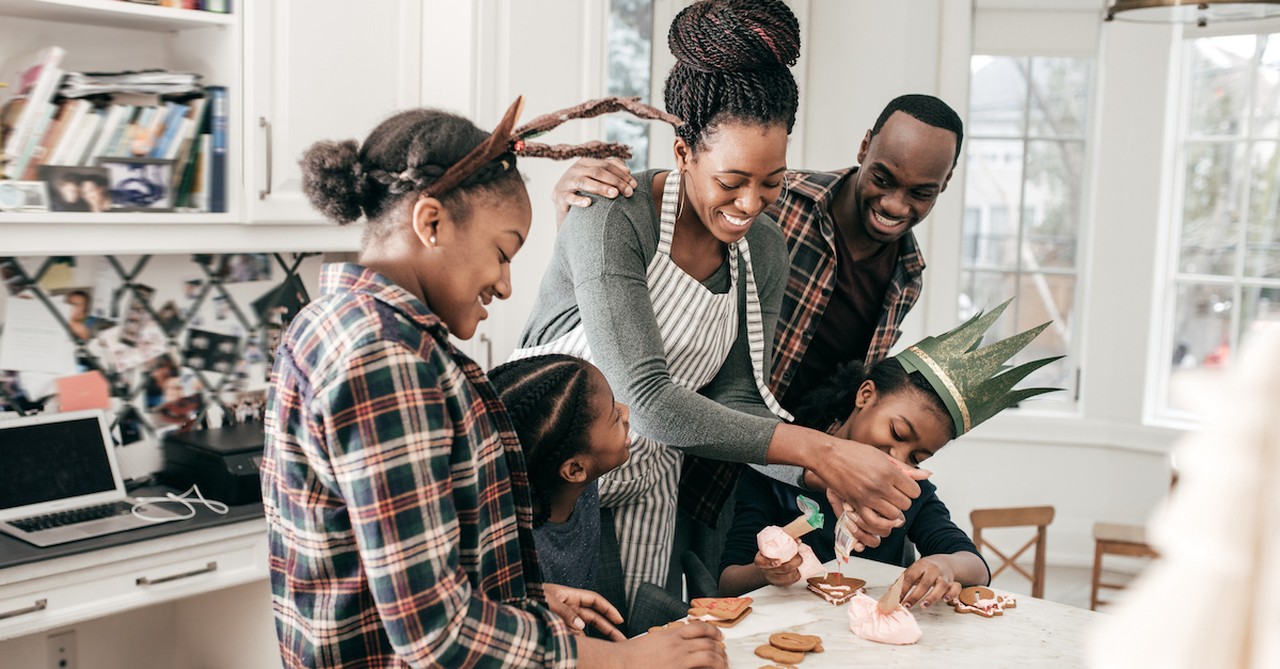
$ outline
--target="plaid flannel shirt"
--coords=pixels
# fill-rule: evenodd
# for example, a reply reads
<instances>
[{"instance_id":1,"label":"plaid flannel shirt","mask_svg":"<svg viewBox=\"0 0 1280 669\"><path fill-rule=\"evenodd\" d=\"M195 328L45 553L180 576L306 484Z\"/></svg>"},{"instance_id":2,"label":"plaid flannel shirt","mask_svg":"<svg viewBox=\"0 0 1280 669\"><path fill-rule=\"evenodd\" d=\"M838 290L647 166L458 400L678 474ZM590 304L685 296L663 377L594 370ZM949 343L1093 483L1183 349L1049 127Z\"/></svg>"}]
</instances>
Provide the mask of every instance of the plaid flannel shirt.
<instances>
[{"instance_id":1,"label":"plaid flannel shirt","mask_svg":"<svg viewBox=\"0 0 1280 669\"><path fill-rule=\"evenodd\" d=\"M576 645L567 626L545 607L531 532L531 504L521 450L502 405L480 368L450 345L446 327L420 301L376 273L351 264L325 266L321 281L324 294L295 318L279 350L269 399L262 481L269 531L272 592L281 653L286 667L521 666L576 667Z\"/></svg>"},{"instance_id":2,"label":"plaid flannel shirt","mask_svg":"<svg viewBox=\"0 0 1280 669\"><path fill-rule=\"evenodd\" d=\"M844 177L856 171L855 167L832 172L791 171L787 173L787 185L782 195L766 212L778 222L787 241L791 266L774 340L771 389L777 398L784 396L825 310L836 282L835 224L830 214L830 206L837 186ZM865 363L871 365L886 357L901 335L900 324L918 299L922 288L925 263L914 234L910 231L901 239L897 262L884 298L882 313L868 349Z\"/></svg>"}]
</instances>

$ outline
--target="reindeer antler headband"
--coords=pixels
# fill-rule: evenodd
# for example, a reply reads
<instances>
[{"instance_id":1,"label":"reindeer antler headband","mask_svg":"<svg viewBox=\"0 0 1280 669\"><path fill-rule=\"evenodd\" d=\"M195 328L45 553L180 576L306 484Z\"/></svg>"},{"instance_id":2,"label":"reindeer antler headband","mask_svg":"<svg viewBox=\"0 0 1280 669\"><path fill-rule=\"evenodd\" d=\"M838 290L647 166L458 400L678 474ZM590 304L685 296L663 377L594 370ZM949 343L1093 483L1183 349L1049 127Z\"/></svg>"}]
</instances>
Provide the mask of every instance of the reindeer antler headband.
<instances>
[{"instance_id":1,"label":"reindeer antler headband","mask_svg":"<svg viewBox=\"0 0 1280 669\"><path fill-rule=\"evenodd\" d=\"M532 143L527 140L545 133L572 119L587 118L618 111L625 111L641 119L663 121L674 126L682 125L680 118L641 102L638 97L611 97L592 100L555 112L545 114L518 128L513 129L523 108L524 101L521 95L513 102L489 137L455 164L446 169L437 179L422 189L431 195L439 197L460 185L484 166L496 160L501 160L504 171L515 167L515 156L542 157L556 159L565 159L577 157L617 157L625 159L632 157L630 147L624 144L603 142L595 140L580 145ZM503 158L504 154L511 154L510 158Z\"/></svg>"}]
</instances>

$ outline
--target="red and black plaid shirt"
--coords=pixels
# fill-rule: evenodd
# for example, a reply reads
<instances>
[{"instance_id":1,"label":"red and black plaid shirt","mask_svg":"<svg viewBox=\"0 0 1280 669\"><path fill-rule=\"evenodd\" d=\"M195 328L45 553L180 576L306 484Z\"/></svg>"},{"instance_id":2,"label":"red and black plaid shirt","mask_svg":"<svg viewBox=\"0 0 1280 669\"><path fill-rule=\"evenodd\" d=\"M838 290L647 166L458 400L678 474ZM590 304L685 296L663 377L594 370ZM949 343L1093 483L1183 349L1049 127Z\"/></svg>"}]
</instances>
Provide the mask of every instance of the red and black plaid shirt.
<instances>
[{"instance_id":1,"label":"red and black plaid shirt","mask_svg":"<svg viewBox=\"0 0 1280 669\"><path fill-rule=\"evenodd\" d=\"M766 212L778 222L787 241L791 268L774 337L771 389L777 398L784 396L816 330L836 283L835 223L830 214L830 205L841 179L855 171L857 167L831 172L791 171L787 173L787 186L780 197ZM885 294L881 316L868 348L865 362L870 365L886 357L901 335L900 325L921 294L925 264L914 234L909 232L901 239L897 261Z\"/></svg>"}]
</instances>

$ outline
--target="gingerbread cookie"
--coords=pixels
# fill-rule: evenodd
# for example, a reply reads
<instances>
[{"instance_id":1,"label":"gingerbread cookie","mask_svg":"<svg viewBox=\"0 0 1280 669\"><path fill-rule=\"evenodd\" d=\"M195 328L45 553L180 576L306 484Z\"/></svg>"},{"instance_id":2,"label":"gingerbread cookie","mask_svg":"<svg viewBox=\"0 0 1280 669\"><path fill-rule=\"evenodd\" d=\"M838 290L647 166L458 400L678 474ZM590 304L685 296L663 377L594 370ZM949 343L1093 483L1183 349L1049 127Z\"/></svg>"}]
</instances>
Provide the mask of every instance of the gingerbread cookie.
<instances>
[{"instance_id":1,"label":"gingerbread cookie","mask_svg":"<svg viewBox=\"0 0 1280 669\"><path fill-rule=\"evenodd\" d=\"M751 611L752 597L736 597L734 598L696 598L692 600L691 607L688 612L690 619L701 620L720 627L731 627L741 621Z\"/></svg>"},{"instance_id":2,"label":"gingerbread cookie","mask_svg":"<svg viewBox=\"0 0 1280 669\"><path fill-rule=\"evenodd\" d=\"M756 655L764 659L786 664L797 664L803 661L805 655L803 652L791 651L780 649L770 644L766 644L758 647L754 651Z\"/></svg>"},{"instance_id":3,"label":"gingerbread cookie","mask_svg":"<svg viewBox=\"0 0 1280 669\"><path fill-rule=\"evenodd\" d=\"M650 627L648 631L653 632L661 629L673 627L681 627L689 624L689 621L685 619L680 619L678 620L672 621L663 625L658 625Z\"/></svg>"},{"instance_id":4,"label":"gingerbread cookie","mask_svg":"<svg viewBox=\"0 0 1280 669\"><path fill-rule=\"evenodd\" d=\"M865 586L866 582L861 579L843 577L839 572L830 572L822 577L807 578L808 589L832 604L839 605L846 602Z\"/></svg>"},{"instance_id":5,"label":"gingerbread cookie","mask_svg":"<svg viewBox=\"0 0 1280 669\"><path fill-rule=\"evenodd\" d=\"M806 652L813 651L821 645L821 638L814 635L807 635L790 632L781 632L770 635L769 639L769 644L782 650L797 652Z\"/></svg>"},{"instance_id":6,"label":"gingerbread cookie","mask_svg":"<svg viewBox=\"0 0 1280 669\"><path fill-rule=\"evenodd\" d=\"M971 586L962 590L953 602L953 607L957 613L974 613L989 618L1002 615L1005 609L1016 607L1016 600L1013 596L997 594L988 588L980 586Z\"/></svg>"}]
</instances>

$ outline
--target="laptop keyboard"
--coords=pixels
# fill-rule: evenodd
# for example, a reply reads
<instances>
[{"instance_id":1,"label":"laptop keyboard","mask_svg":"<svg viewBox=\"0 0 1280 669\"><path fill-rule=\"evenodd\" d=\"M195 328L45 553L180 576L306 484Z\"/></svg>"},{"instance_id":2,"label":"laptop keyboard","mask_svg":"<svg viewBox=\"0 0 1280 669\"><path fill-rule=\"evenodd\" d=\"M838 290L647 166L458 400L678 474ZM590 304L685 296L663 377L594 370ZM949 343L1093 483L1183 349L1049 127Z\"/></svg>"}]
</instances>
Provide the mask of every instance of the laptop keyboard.
<instances>
[{"instance_id":1,"label":"laptop keyboard","mask_svg":"<svg viewBox=\"0 0 1280 669\"><path fill-rule=\"evenodd\" d=\"M119 515L129 514L134 504L127 502L115 502L106 504L8 521L10 524L26 532L32 532Z\"/></svg>"}]
</instances>

